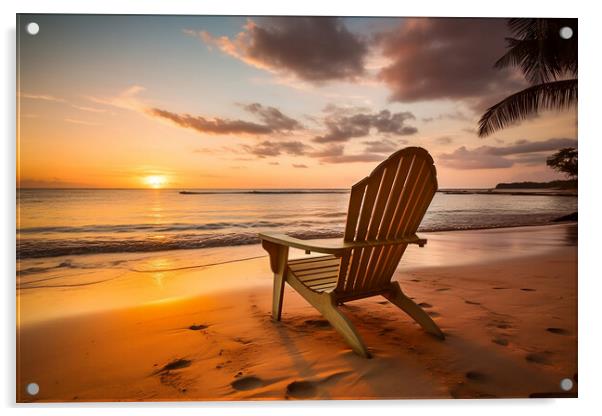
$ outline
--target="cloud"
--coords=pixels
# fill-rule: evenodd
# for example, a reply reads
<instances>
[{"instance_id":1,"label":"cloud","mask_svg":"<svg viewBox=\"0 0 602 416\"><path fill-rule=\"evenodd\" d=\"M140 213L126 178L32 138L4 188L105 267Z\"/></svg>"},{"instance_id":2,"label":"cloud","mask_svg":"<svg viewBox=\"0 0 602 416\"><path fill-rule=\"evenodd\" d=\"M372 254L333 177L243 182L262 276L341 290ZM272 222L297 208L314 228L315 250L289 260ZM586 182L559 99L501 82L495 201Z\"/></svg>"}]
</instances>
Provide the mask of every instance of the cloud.
<instances>
[{"instance_id":1,"label":"cloud","mask_svg":"<svg viewBox=\"0 0 602 416\"><path fill-rule=\"evenodd\" d=\"M502 147L497 147L483 146L480 148L487 148L489 153L497 155L512 155L517 154L557 150L564 147L577 147L577 139L559 138L552 138L542 141L537 141L519 140L510 145Z\"/></svg>"},{"instance_id":2,"label":"cloud","mask_svg":"<svg viewBox=\"0 0 602 416\"><path fill-rule=\"evenodd\" d=\"M82 125L93 126L98 126L99 124L94 122L90 122L88 121L70 118L65 118L64 121L69 123Z\"/></svg>"},{"instance_id":3,"label":"cloud","mask_svg":"<svg viewBox=\"0 0 602 416\"><path fill-rule=\"evenodd\" d=\"M83 111L101 113L106 111L106 109L101 109L92 107L84 106L77 105L69 102L65 99L51 95L44 94L40 94L20 93L19 97L26 99L39 100L48 102L52 102L69 105L73 108Z\"/></svg>"},{"instance_id":4,"label":"cloud","mask_svg":"<svg viewBox=\"0 0 602 416\"><path fill-rule=\"evenodd\" d=\"M546 160L551 154L533 153L531 154L527 154L517 155L514 159L516 163L525 165L530 166L535 166L539 165L541 166L545 166Z\"/></svg>"},{"instance_id":5,"label":"cloud","mask_svg":"<svg viewBox=\"0 0 602 416\"><path fill-rule=\"evenodd\" d=\"M388 154L399 149L393 141L386 139L379 141L370 141L364 142L365 146L363 152L356 154L345 154L344 149L344 145L340 144L330 144L320 150L316 151L308 152L307 156L318 159L322 163L327 163L336 164L343 163L366 162L381 161L386 157L382 154L384 153Z\"/></svg>"},{"instance_id":6,"label":"cloud","mask_svg":"<svg viewBox=\"0 0 602 416\"><path fill-rule=\"evenodd\" d=\"M99 113L103 113L107 111L106 109L103 109L86 106L82 106L73 104L71 104L72 107L79 110L88 112Z\"/></svg>"},{"instance_id":7,"label":"cloud","mask_svg":"<svg viewBox=\"0 0 602 416\"><path fill-rule=\"evenodd\" d=\"M117 95L112 97L104 97L88 96L87 99L98 104L106 105L128 110L144 112L146 105L140 100L139 95L141 92L145 91L145 88L139 85L132 85Z\"/></svg>"},{"instance_id":8,"label":"cloud","mask_svg":"<svg viewBox=\"0 0 602 416\"><path fill-rule=\"evenodd\" d=\"M404 112L392 113L388 110L383 110L378 113L359 113L348 115L347 112L325 110L331 113L325 119L324 123L328 131L325 135L315 137L314 141L318 143L345 142L353 138L364 137L370 135L371 129L375 129L379 133L401 136L413 134L417 132L416 128L405 124L406 120L415 119L413 114L409 112Z\"/></svg>"},{"instance_id":9,"label":"cloud","mask_svg":"<svg viewBox=\"0 0 602 416\"><path fill-rule=\"evenodd\" d=\"M279 110L273 107L265 107L258 103L253 103L248 105L244 105L243 108L247 111L258 116L265 124L278 131L289 130L294 130L302 128L302 125L296 120L285 115Z\"/></svg>"},{"instance_id":10,"label":"cloud","mask_svg":"<svg viewBox=\"0 0 602 416\"><path fill-rule=\"evenodd\" d=\"M49 101L54 102L65 103L66 101L65 99L53 96L52 95L40 94L21 93L20 92L19 97L27 99L32 99L36 100Z\"/></svg>"},{"instance_id":11,"label":"cloud","mask_svg":"<svg viewBox=\"0 0 602 416\"><path fill-rule=\"evenodd\" d=\"M167 119L184 128L190 128L206 134L226 135L230 134L269 135L273 133L301 129L302 125L296 120L285 115L279 110L273 107L265 107L258 103L254 103L247 105L242 105L245 110L257 116L264 124L241 120L234 120L216 117L212 118L206 118L202 116L193 116L189 114L180 114L157 108L149 108L144 111L151 116Z\"/></svg>"},{"instance_id":12,"label":"cloud","mask_svg":"<svg viewBox=\"0 0 602 416\"><path fill-rule=\"evenodd\" d=\"M216 37L205 31L186 30L185 33L199 37L207 44L252 66L283 75L293 75L302 80L317 83L334 80L353 80L364 74L365 59L368 52L366 41L348 30L341 19L334 17L270 17L261 19L257 22L249 20L242 31L232 38L225 36Z\"/></svg>"},{"instance_id":13,"label":"cloud","mask_svg":"<svg viewBox=\"0 0 602 416\"><path fill-rule=\"evenodd\" d=\"M492 68L494 64L505 52L505 39L509 34L506 24L506 19L492 18L407 18L397 29L378 34L376 42L382 47L382 54L390 60L390 64L381 69L378 76L391 90L390 100L401 102L444 99L465 100L472 109L481 109L526 84L513 70L500 70Z\"/></svg>"},{"instance_id":14,"label":"cloud","mask_svg":"<svg viewBox=\"0 0 602 416\"><path fill-rule=\"evenodd\" d=\"M351 154L345 154L343 145L337 144L332 144L320 151L310 153L309 156L316 158L323 163L332 163L336 164L343 163L368 162L381 161L389 154L399 150L406 141L402 140L397 142L389 139L364 141L365 147L361 153Z\"/></svg>"},{"instance_id":15,"label":"cloud","mask_svg":"<svg viewBox=\"0 0 602 416\"><path fill-rule=\"evenodd\" d=\"M447 136L442 136L434 139L435 142L442 145L449 144L453 142L453 140L451 137Z\"/></svg>"},{"instance_id":16,"label":"cloud","mask_svg":"<svg viewBox=\"0 0 602 416\"><path fill-rule=\"evenodd\" d=\"M308 168L308 166L304 164L293 164L291 165L295 168Z\"/></svg>"},{"instance_id":17,"label":"cloud","mask_svg":"<svg viewBox=\"0 0 602 416\"><path fill-rule=\"evenodd\" d=\"M320 161L326 163L344 163L365 162L383 161L384 157L383 155L366 153L367 154L354 154L348 155L330 156L321 158Z\"/></svg>"},{"instance_id":18,"label":"cloud","mask_svg":"<svg viewBox=\"0 0 602 416\"><path fill-rule=\"evenodd\" d=\"M437 161L442 165L456 169L468 170L473 169L490 169L507 168L514 165L514 161L497 155L488 154L483 147L471 150L468 150L464 145L453 152L454 153L446 153L439 155Z\"/></svg>"},{"instance_id":19,"label":"cloud","mask_svg":"<svg viewBox=\"0 0 602 416\"><path fill-rule=\"evenodd\" d=\"M463 112L458 110L448 113L442 113L437 116L422 118L422 122L429 123L436 120L443 120L445 119L459 121L470 121L473 119Z\"/></svg>"},{"instance_id":20,"label":"cloud","mask_svg":"<svg viewBox=\"0 0 602 416\"><path fill-rule=\"evenodd\" d=\"M344 153L344 146L339 144L330 144L321 150L315 151L310 154L311 157L318 158L325 158L329 157L342 156Z\"/></svg>"},{"instance_id":21,"label":"cloud","mask_svg":"<svg viewBox=\"0 0 602 416\"><path fill-rule=\"evenodd\" d=\"M517 164L533 165L539 163L543 164L547 156L552 152L564 147L577 147L577 140L565 138L553 138L542 141L536 141L520 140L505 146L482 146L472 149L468 149L464 146L457 148L454 152L441 154L438 157L438 163L456 169L492 169L507 168ZM545 154L541 152L549 152Z\"/></svg>"},{"instance_id":22,"label":"cloud","mask_svg":"<svg viewBox=\"0 0 602 416\"><path fill-rule=\"evenodd\" d=\"M208 119L201 116L194 116L187 114L180 114L156 108L150 108L145 111L152 116L169 120L173 122L177 125L184 128L190 128L202 133L220 135L238 134L261 135L271 134L274 130L268 126L251 122L240 120L234 120L219 118Z\"/></svg>"},{"instance_id":23,"label":"cloud","mask_svg":"<svg viewBox=\"0 0 602 416\"><path fill-rule=\"evenodd\" d=\"M293 156L303 156L315 159L322 163L331 163L335 164L342 163L365 162L381 161L386 157L382 154L387 154L393 151L399 150L399 145L393 141L385 139L381 141L375 141L365 142L366 146L363 152L356 154L344 154L344 145L340 144L329 144L317 150L299 141L264 141L253 146L249 145L243 145L242 147L245 151L254 155L260 158L275 157L285 154ZM301 164L293 164L293 166L299 168L308 166Z\"/></svg>"},{"instance_id":24,"label":"cloud","mask_svg":"<svg viewBox=\"0 0 602 416\"><path fill-rule=\"evenodd\" d=\"M381 140L369 141L362 142L366 145L365 150L366 153L391 153L400 150L400 146L408 142L404 140L400 140L396 142L388 139Z\"/></svg>"},{"instance_id":25,"label":"cloud","mask_svg":"<svg viewBox=\"0 0 602 416\"><path fill-rule=\"evenodd\" d=\"M305 154L310 147L299 141L269 141L267 140L253 146L247 145L242 146L245 151L254 155L260 158L278 156L283 154L287 154L295 156L300 156Z\"/></svg>"}]
</instances>

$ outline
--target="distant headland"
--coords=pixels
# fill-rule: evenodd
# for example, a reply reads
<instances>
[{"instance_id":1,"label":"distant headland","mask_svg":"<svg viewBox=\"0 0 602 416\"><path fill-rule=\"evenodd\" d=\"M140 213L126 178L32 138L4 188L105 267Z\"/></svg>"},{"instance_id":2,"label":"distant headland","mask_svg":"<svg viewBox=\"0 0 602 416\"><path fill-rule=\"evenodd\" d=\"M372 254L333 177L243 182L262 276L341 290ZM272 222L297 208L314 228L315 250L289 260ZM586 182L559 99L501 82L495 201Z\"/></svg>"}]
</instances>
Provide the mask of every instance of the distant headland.
<instances>
[{"instance_id":1,"label":"distant headland","mask_svg":"<svg viewBox=\"0 0 602 416\"><path fill-rule=\"evenodd\" d=\"M439 192L447 194L477 194L498 195L502 194L507 195L518 195L565 196L576 197L578 184L576 180L559 180L547 182L523 182L501 183L497 184L493 189L440 189Z\"/></svg>"},{"instance_id":2,"label":"distant headland","mask_svg":"<svg viewBox=\"0 0 602 416\"><path fill-rule=\"evenodd\" d=\"M532 182L528 181L522 182L500 183L496 185L495 189L547 189L570 190L576 190L578 185L576 179L569 180L558 180L547 182Z\"/></svg>"}]
</instances>

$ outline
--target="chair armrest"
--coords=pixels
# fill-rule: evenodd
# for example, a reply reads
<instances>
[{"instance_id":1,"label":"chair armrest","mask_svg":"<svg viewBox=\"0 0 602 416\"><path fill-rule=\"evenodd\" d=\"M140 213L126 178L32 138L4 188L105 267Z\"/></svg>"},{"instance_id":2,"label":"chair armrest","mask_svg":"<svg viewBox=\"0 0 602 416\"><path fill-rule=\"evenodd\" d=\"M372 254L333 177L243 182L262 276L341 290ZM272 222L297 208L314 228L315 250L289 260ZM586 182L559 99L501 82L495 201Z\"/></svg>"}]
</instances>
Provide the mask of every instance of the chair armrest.
<instances>
[{"instance_id":1,"label":"chair armrest","mask_svg":"<svg viewBox=\"0 0 602 416\"><path fill-rule=\"evenodd\" d=\"M317 242L310 240L303 240L278 233L259 233L260 239L274 244L301 249L307 251L313 251L321 253L330 254L337 256L341 256L346 252L355 248L368 247L372 247L401 244L416 244L422 247L426 244L427 240L422 239L415 235L398 239L379 241L347 242L339 239L326 242Z\"/></svg>"},{"instance_id":2,"label":"chair armrest","mask_svg":"<svg viewBox=\"0 0 602 416\"><path fill-rule=\"evenodd\" d=\"M264 241L279 245L296 248L307 251L313 251L327 254L342 255L349 248L344 247L341 240L336 240L332 243L317 242L310 240L303 240L279 233L260 233L259 238Z\"/></svg>"}]
</instances>

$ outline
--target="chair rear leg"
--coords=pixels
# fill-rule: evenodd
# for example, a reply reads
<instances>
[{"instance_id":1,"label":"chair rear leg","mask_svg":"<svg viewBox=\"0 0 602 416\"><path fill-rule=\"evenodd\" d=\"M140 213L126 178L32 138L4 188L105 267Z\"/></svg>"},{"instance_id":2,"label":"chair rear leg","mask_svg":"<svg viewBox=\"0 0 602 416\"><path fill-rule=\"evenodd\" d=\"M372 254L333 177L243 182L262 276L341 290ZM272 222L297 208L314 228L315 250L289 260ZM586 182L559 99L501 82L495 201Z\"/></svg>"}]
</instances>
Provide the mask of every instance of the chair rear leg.
<instances>
[{"instance_id":1,"label":"chair rear leg","mask_svg":"<svg viewBox=\"0 0 602 416\"><path fill-rule=\"evenodd\" d=\"M445 336L441 330L427 313L419 306L404 294L401 289L398 282L391 282L391 288L389 292L384 294L384 297L404 311L420 325L424 330L440 339L445 339Z\"/></svg>"}]
</instances>

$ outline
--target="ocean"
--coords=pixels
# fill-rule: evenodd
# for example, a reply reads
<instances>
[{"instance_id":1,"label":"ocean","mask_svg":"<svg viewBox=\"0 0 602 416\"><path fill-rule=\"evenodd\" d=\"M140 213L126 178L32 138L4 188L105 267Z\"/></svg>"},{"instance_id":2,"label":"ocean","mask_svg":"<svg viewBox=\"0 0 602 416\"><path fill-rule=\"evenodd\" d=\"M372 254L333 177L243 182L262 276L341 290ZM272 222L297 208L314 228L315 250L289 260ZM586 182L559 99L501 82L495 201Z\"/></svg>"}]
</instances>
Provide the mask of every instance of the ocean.
<instances>
[{"instance_id":1,"label":"ocean","mask_svg":"<svg viewBox=\"0 0 602 416\"><path fill-rule=\"evenodd\" d=\"M22 189L17 191L17 258L22 259L100 253L141 252L244 245L259 243L257 233L266 231L283 232L302 239L340 237L344 228L349 194L347 190L190 190L186 195L175 189L137 189L133 190L91 189ZM529 195L448 194L437 192L418 231L443 231L547 224L556 218L577 211L577 197Z\"/></svg>"}]
</instances>

